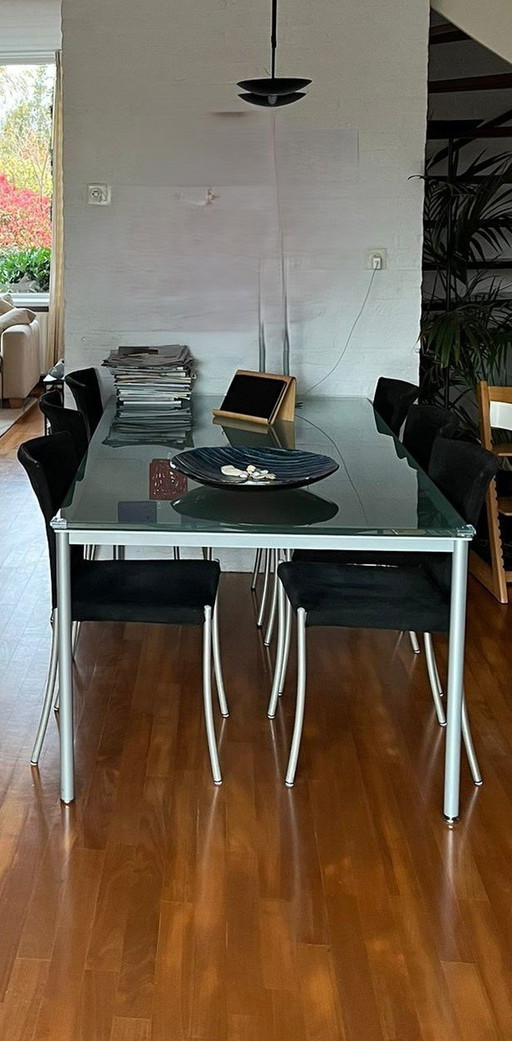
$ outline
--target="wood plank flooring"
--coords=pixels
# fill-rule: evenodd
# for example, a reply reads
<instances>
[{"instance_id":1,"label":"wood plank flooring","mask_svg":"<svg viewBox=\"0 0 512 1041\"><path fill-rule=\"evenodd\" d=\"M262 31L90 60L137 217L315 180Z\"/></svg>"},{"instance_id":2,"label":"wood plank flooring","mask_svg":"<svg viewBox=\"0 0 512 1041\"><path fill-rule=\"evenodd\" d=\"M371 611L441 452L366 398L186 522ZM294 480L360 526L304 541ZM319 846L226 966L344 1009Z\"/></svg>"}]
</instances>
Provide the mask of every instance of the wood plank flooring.
<instances>
[{"instance_id":1,"label":"wood plank flooring","mask_svg":"<svg viewBox=\"0 0 512 1041\"><path fill-rule=\"evenodd\" d=\"M221 626L230 718L220 728L224 785L217 790L210 780L202 721L199 632L134 625L84 626L76 662L78 799L70 808L58 803L58 732L53 718L38 771L28 765L45 677L49 642L47 567L42 523L29 485L15 458L16 443L40 432L40 420L30 413L0 441L0 1038L10 1041L504 1041L512 1039L512 650L510 613L474 582L470 588L467 693L485 784L476 791L464 762L461 823L449 830L440 815L444 737L436 722L426 680L424 656L413 656L407 638L387 633L311 632L308 706L297 783L291 792L282 785L293 709L292 675L273 725L265 718L271 663L256 630L248 576L223 576Z\"/></svg>"}]
</instances>

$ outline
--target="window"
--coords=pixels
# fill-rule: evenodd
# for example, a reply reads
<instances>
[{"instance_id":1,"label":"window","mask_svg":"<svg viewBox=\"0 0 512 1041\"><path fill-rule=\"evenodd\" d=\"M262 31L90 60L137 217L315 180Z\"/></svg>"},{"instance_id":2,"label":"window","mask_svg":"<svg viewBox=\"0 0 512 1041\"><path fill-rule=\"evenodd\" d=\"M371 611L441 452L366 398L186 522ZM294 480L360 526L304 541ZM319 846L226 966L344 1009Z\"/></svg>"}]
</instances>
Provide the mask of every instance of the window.
<instances>
[{"instance_id":1,"label":"window","mask_svg":"<svg viewBox=\"0 0 512 1041\"><path fill-rule=\"evenodd\" d=\"M52 192L51 147L52 104L55 76L55 66L47 65L18 65L0 66L0 291L13 290L17 293L47 292L49 287L51 247L51 206Z\"/></svg>"}]
</instances>

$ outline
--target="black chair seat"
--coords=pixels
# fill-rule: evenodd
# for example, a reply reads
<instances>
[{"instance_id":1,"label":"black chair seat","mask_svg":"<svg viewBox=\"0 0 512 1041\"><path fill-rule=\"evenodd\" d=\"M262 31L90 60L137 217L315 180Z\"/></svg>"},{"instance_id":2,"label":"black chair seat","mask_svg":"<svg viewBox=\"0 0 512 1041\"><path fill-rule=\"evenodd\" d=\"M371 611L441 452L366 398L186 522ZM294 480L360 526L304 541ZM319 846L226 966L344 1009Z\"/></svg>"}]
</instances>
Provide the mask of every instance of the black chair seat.
<instances>
[{"instance_id":1,"label":"black chair seat","mask_svg":"<svg viewBox=\"0 0 512 1041\"><path fill-rule=\"evenodd\" d=\"M279 567L279 575L294 610L302 607L307 613L306 626L329 626L391 630L414 630L430 632L447 632L449 628L450 601L449 592L438 585L428 571L422 567L398 568L366 568L332 564L299 562L283 562Z\"/></svg>"},{"instance_id":2,"label":"black chair seat","mask_svg":"<svg viewBox=\"0 0 512 1041\"><path fill-rule=\"evenodd\" d=\"M219 564L215 561L171 561L159 560L109 561L83 561L73 576L72 587L72 619L79 621L116 621L171 624L204 625L204 606L214 606L220 574Z\"/></svg>"},{"instance_id":3,"label":"black chair seat","mask_svg":"<svg viewBox=\"0 0 512 1041\"><path fill-rule=\"evenodd\" d=\"M425 553L409 552L363 551L304 550L300 549L293 552L293 561L301 561L315 563L328 563L358 566L404 567L417 567L422 565L425 559ZM445 561L446 554L430 554L431 563Z\"/></svg>"}]
</instances>

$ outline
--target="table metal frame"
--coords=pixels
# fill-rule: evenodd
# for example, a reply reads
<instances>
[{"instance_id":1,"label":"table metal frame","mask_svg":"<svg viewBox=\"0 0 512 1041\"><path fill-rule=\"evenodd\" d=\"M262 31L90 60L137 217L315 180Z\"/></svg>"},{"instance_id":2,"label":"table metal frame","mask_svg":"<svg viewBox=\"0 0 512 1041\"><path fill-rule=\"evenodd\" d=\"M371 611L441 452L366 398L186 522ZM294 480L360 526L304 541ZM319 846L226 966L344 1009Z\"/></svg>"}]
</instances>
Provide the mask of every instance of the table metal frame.
<instances>
[{"instance_id":1,"label":"table metal frame","mask_svg":"<svg viewBox=\"0 0 512 1041\"><path fill-rule=\"evenodd\" d=\"M305 549L451 553L452 557L452 573L447 695L447 714L443 810L446 820L451 823L458 820L460 793L461 716L462 710L468 550L470 536L437 536L427 533L377 535L358 532L352 534L286 533L278 534L264 530L247 532L188 532L173 530L153 530L116 527L111 529L88 527L66 527L66 522L59 515L53 522L57 544L57 627L60 691L60 792L63 803L71 803L75 797L74 772L71 589L70 580L70 545L140 546L151 547L203 547L241 549Z\"/></svg>"}]
</instances>

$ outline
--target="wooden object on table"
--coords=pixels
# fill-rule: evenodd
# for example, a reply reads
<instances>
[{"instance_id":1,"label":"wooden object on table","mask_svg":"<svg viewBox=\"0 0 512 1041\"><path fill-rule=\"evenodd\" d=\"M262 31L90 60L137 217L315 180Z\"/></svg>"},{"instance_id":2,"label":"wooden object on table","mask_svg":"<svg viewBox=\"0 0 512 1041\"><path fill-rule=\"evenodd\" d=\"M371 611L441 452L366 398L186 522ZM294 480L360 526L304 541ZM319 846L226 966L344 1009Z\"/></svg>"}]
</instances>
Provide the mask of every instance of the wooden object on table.
<instances>
[{"instance_id":1,"label":"wooden object on table","mask_svg":"<svg viewBox=\"0 0 512 1041\"><path fill-rule=\"evenodd\" d=\"M293 421L295 409L296 391L296 381L294 377L279 374L263 373L237 369L220 408L213 411L214 416L226 419L244 421L265 426L274 424L278 420Z\"/></svg>"},{"instance_id":2,"label":"wooden object on table","mask_svg":"<svg viewBox=\"0 0 512 1041\"><path fill-rule=\"evenodd\" d=\"M260 423L252 423L247 420L235 419L214 416L213 423L222 427L229 443L235 447L246 447L295 449L295 425L293 421L277 419L273 424L264 425Z\"/></svg>"},{"instance_id":3,"label":"wooden object on table","mask_svg":"<svg viewBox=\"0 0 512 1041\"><path fill-rule=\"evenodd\" d=\"M507 570L505 562L500 517L512 516L512 496L498 496L497 482L493 480L490 485L486 500L490 556L490 564L472 550L470 556L470 570L501 603L508 603L508 584L512 582L512 570ZM489 386L486 381L480 381L477 390L482 444L487 449L503 459L512 458L512 442L496 442L493 433L495 429L512 430L512 386Z\"/></svg>"}]
</instances>

